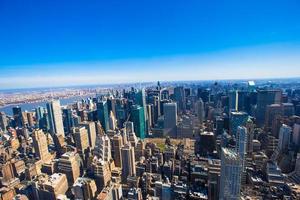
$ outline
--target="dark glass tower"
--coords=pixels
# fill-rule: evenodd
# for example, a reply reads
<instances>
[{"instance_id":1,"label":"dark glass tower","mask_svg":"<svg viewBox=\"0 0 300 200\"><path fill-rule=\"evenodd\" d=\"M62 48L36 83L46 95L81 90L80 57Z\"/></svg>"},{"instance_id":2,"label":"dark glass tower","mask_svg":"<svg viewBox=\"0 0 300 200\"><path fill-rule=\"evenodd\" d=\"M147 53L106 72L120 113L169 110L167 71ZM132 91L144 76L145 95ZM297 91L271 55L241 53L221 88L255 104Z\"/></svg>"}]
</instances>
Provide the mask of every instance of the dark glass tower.
<instances>
[{"instance_id":1,"label":"dark glass tower","mask_svg":"<svg viewBox=\"0 0 300 200\"><path fill-rule=\"evenodd\" d=\"M144 139L146 134L145 133L145 118L144 111L143 107L142 107L138 105L133 105L131 111L131 121L133 122L134 126L134 130L137 136L141 138L142 139Z\"/></svg>"},{"instance_id":2,"label":"dark glass tower","mask_svg":"<svg viewBox=\"0 0 300 200\"><path fill-rule=\"evenodd\" d=\"M101 101L97 103L97 113L98 119L100 122L105 131L107 131L109 126L109 121L108 108L107 101Z\"/></svg>"}]
</instances>

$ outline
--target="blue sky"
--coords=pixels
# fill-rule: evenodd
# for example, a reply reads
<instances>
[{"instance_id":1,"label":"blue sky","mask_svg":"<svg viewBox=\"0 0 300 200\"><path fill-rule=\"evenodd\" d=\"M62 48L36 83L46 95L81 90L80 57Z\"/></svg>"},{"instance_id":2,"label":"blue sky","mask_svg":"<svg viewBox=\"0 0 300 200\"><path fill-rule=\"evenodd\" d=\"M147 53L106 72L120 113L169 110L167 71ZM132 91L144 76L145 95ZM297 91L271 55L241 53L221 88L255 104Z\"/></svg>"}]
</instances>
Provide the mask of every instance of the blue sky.
<instances>
[{"instance_id":1,"label":"blue sky","mask_svg":"<svg viewBox=\"0 0 300 200\"><path fill-rule=\"evenodd\" d=\"M286 77L300 76L300 2L296 0L268 0L262 1L256 0L246 1L234 0L224 1L218 0L203 1L195 0L185 1L157 0L81 1L65 0L37 1L29 0L20 1L2 0L0 4L0 88L36 87L87 84L166 80L193 80L251 78Z\"/></svg>"}]
</instances>

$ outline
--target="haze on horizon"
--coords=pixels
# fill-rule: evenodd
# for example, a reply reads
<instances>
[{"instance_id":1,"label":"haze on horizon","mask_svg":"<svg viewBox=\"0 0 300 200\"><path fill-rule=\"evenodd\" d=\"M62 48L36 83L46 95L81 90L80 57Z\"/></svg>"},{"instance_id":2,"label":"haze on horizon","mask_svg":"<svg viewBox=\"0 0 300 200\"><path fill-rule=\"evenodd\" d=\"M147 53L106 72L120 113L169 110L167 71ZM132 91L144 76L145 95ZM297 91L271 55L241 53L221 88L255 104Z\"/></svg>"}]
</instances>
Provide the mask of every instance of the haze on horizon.
<instances>
[{"instance_id":1,"label":"haze on horizon","mask_svg":"<svg viewBox=\"0 0 300 200\"><path fill-rule=\"evenodd\" d=\"M0 31L0 89L13 88L27 88L71 85L104 84L132 82L187 80L253 79L300 77L300 4L298 0L276 1L242 1L235 0L223 2L219 1L203 2L193 0L188 2L160 1L112 1L108 2L92 1L88 4L83 1L56 1L42 2L32 0L17 4L7 1L0 1L0 25L4 31Z\"/></svg>"}]
</instances>

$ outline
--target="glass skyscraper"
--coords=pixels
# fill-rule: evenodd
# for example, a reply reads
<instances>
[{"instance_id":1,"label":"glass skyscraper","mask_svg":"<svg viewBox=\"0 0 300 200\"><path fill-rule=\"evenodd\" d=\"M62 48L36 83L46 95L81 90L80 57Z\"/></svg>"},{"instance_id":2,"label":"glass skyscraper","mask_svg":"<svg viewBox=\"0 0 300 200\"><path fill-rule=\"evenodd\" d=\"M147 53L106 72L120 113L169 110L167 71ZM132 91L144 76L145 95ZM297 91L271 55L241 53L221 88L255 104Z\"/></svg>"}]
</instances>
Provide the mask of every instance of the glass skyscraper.
<instances>
[{"instance_id":1,"label":"glass skyscraper","mask_svg":"<svg viewBox=\"0 0 300 200\"><path fill-rule=\"evenodd\" d=\"M134 126L134 130L137 136L141 138L142 139L144 139L146 134L145 133L145 118L144 111L143 107L142 107L138 105L133 105L131 109L131 121L133 122Z\"/></svg>"},{"instance_id":2,"label":"glass skyscraper","mask_svg":"<svg viewBox=\"0 0 300 200\"><path fill-rule=\"evenodd\" d=\"M105 131L107 131L109 127L109 119L108 106L107 101L101 101L97 103L97 113L98 119L100 122Z\"/></svg>"}]
</instances>

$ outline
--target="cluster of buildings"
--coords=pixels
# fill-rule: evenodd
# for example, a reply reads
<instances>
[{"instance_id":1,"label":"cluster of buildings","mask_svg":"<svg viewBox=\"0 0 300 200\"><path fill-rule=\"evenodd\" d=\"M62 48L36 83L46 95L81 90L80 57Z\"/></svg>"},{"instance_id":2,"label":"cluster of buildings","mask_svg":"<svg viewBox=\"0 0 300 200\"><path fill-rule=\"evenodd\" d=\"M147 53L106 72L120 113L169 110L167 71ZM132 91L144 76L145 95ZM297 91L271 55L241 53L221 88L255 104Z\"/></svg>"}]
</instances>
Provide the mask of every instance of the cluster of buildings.
<instances>
[{"instance_id":1,"label":"cluster of buildings","mask_svg":"<svg viewBox=\"0 0 300 200\"><path fill-rule=\"evenodd\" d=\"M40 106L31 111L25 111L19 106L14 107L12 117L0 111L0 200L22 199L26 200L51 199L65 200L69 199L126 200L193 199L197 200L214 199L300 199L300 86L266 84L257 86L252 81L247 84L239 83L231 85L218 83L204 85L190 84L158 84L144 89L127 88L120 90L111 90L106 94L88 98L63 107L58 100L51 100L44 106Z\"/></svg>"}]
</instances>

